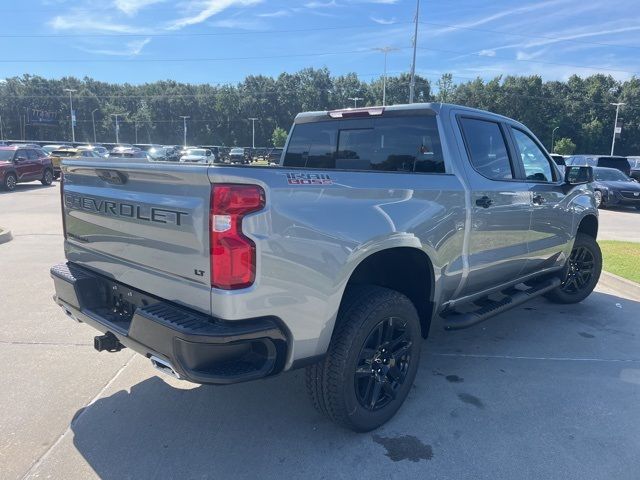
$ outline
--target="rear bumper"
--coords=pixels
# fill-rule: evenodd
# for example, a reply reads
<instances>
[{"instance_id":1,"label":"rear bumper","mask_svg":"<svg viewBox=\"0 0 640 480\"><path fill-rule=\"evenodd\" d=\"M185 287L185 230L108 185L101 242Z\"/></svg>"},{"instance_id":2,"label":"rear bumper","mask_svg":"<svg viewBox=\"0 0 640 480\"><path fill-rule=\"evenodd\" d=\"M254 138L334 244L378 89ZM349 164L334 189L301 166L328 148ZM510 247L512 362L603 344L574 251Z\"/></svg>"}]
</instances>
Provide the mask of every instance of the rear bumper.
<instances>
[{"instance_id":1,"label":"rear bumper","mask_svg":"<svg viewBox=\"0 0 640 480\"><path fill-rule=\"evenodd\" d=\"M195 383L210 384L231 384L261 378L279 373L284 367L287 351L287 336L278 319L271 317L234 321L225 321L205 315L157 298L102 276L72 263L65 263L50 268L56 291L54 299L72 318L90 325L101 332L113 334L121 344L151 359L159 359L169 364L181 378Z\"/></svg>"}]
</instances>

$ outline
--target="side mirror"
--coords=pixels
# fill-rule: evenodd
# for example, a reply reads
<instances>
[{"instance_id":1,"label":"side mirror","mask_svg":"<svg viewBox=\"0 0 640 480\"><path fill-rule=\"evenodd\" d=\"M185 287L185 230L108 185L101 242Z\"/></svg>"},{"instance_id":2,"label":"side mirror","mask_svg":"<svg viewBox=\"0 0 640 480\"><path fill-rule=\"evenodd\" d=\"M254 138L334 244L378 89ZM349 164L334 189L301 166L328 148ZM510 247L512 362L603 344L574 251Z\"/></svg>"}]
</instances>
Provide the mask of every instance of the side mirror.
<instances>
[{"instance_id":1,"label":"side mirror","mask_svg":"<svg viewBox=\"0 0 640 480\"><path fill-rule=\"evenodd\" d=\"M565 177L564 184L573 186L585 184L593 182L593 167L589 166L567 166L565 170Z\"/></svg>"}]
</instances>

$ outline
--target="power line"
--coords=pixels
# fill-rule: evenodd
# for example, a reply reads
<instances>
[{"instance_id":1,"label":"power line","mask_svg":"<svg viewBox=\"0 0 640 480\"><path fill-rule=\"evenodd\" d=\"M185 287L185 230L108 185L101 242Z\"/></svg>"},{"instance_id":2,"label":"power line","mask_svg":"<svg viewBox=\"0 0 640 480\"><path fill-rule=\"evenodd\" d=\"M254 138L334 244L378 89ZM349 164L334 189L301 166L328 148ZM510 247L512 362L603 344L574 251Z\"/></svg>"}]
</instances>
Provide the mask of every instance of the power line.
<instances>
[{"instance_id":1,"label":"power line","mask_svg":"<svg viewBox=\"0 0 640 480\"><path fill-rule=\"evenodd\" d=\"M296 33L318 31L323 31L382 28L407 24L412 22L399 22L388 25L370 24L364 24L324 27L317 27L298 29L262 30L222 32L174 32L168 33L138 32L82 33L0 33L0 38L115 38L140 37L163 38L192 37L213 37L236 36L266 35L286 33Z\"/></svg>"},{"instance_id":2,"label":"power line","mask_svg":"<svg viewBox=\"0 0 640 480\"><path fill-rule=\"evenodd\" d=\"M563 39L562 37L519 33L508 32L504 31L462 26L431 22L427 22L423 21L422 24L441 27L485 33L493 33L503 35L514 36L528 38L551 40L557 42L562 42L584 44L610 47L640 49L640 46L630 45L621 45L573 39Z\"/></svg>"},{"instance_id":3,"label":"power line","mask_svg":"<svg viewBox=\"0 0 640 480\"><path fill-rule=\"evenodd\" d=\"M315 57L358 54L371 54L371 49L360 49L358 50L308 53L249 56L237 57L211 57L189 58L142 58L120 59L107 58L99 59L38 59L26 60L0 59L0 63L151 63L155 62L170 63L182 63L195 62L200 63L222 61L236 61L270 59ZM571 64L530 59L514 58L498 55L489 57L478 52L466 52L455 50L421 47L417 50L464 55L477 56L489 59L500 59L519 62L524 62L587 69L596 71L626 73L633 75L640 75L640 72L627 70L586 65ZM406 50L413 47L399 47L399 50Z\"/></svg>"}]
</instances>

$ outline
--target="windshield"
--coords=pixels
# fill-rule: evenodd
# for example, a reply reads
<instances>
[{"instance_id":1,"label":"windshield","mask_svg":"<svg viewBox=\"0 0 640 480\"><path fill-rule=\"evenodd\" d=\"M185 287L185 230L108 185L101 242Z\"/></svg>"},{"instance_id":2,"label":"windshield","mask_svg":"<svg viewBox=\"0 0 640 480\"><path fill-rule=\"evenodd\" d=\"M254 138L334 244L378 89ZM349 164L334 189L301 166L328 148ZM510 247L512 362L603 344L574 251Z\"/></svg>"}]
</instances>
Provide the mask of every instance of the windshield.
<instances>
[{"instance_id":1,"label":"windshield","mask_svg":"<svg viewBox=\"0 0 640 480\"><path fill-rule=\"evenodd\" d=\"M594 171L594 179L601 181L630 181L629 177L628 177L622 172L618 170L614 169L607 169L599 170L599 169Z\"/></svg>"},{"instance_id":2,"label":"windshield","mask_svg":"<svg viewBox=\"0 0 640 480\"><path fill-rule=\"evenodd\" d=\"M186 155L204 156L205 154L205 149L189 149L188 151L187 149Z\"/></svg>"},{"instance_id":3,"label":"windshield","mask_svg":"<svg viewBox=\"0 0 640 480\"><path fill-rule=\"evenodd\" d=\"M231 154L244 154L244 150L241 148L235 148L230 151Z\"/></svg>"},{"instance_id":4,"label":"windshield","mask_svg":"<svg viewBox=\"0 0 640 480\"><path fill-rule=\"evenodd\" d=\"M13 158L14 154L14 150L0 150L0 161L11 161Z\"/></svg>"}]
</instances>

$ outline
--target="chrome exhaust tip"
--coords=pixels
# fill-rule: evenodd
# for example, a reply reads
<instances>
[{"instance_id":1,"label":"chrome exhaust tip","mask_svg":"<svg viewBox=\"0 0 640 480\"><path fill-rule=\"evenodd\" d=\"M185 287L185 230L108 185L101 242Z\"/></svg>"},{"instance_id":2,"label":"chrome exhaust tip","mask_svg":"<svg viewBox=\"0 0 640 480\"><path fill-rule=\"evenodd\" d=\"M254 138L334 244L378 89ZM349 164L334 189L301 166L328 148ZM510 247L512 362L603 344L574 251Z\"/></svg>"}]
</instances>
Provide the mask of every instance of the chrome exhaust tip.
<instances>
[{"instance_id":1,"label":"chrome exhaust tip","mask_svg":"<svg viewBox=\"0 0 640 480\"><path fill-rule=\"evenodd\" d=\"M150 359L151 362L154 367L155 368L160 371L167 375L171 376L177 379L181 379L180 375L177 373L170 363L166 361L155 356L151 356Z\"/></svg>"}]
</instances>

